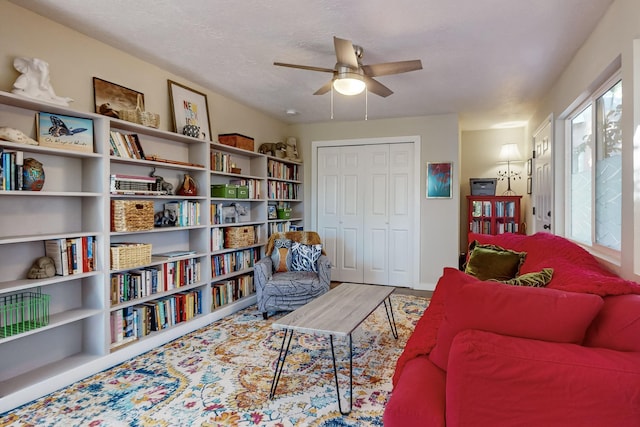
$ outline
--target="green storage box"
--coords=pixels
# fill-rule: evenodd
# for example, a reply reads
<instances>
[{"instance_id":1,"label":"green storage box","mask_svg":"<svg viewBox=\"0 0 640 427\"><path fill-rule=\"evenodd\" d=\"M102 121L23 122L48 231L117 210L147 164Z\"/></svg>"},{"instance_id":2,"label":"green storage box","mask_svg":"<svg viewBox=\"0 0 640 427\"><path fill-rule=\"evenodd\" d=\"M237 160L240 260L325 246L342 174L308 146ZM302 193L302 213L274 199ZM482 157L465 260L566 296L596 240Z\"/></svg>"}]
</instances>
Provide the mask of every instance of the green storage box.
<instances>
[{"instance_id":1,"label":"green storage box","mask_svg":"<svg viewBox=\"0 0 640 427\"><path fill-rule=\"evenodd\" d=\"M237 188L236 197L239 199L248 199L249 197L249 193L248 186L240 185L238 185Z\"/></svg>"},{"instance_id":2,"label":"green storage box","mask_svg":"<svg viewBox=\"0 0 640 427\"><path fill-rule=\"evenodd\" d=\"M278 219L290 219L291 217L291 208L277 208L277 213Z\"/></svg>"},{"instance_id":3,"label":"green storage box","mask_svg":"<svg viewBox=\"0 0 640 427\"><path fill-rule=\"evenodd\" d=\"M228 184L217 184L215 185L211 185L211 197L222 198L237 198L237 186Z\"/></svg>"}]
</instances>

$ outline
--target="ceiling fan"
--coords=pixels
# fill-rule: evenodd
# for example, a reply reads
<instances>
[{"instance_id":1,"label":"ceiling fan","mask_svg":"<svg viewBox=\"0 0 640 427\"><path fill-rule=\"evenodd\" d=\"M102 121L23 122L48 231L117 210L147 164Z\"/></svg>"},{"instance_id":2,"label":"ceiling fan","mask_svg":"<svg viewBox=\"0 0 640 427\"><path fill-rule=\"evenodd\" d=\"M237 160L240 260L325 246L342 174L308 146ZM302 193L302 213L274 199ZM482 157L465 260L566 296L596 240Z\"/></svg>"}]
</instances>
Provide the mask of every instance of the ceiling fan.
<instances>
[{"instance_id":1,"label":"ceiling fan","mask_svg":"<svg viewBox=\"0 0 640 427\"><path fill-rule=\"evenodd\" d=\"M422 69L421 60L413 60L364 65L360 62L363 55L363 48L357 45L353 45L351 41L339 38L334 36L334 45L337 61L333 69L318 67L274 62L274 65L307 70L332 73L334 77L314 93L314 95L322 95L330 91L332 87L344 95L355 95L361 93L365 88L370 92L385 98L393 93L390 89L377 81L373 77L403 73Z\"/></svg>"}]
</instances>

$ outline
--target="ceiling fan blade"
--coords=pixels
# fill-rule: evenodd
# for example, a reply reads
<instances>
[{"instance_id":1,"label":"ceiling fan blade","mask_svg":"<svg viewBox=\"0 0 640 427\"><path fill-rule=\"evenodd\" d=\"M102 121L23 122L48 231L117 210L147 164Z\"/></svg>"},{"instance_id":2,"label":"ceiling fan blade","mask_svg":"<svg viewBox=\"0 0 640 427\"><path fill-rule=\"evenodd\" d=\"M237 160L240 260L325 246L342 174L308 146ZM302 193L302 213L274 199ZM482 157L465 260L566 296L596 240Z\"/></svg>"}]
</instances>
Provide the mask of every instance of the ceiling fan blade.
<instances>
[{"instance_id":1,"label":"ceiling fan blade","mask_svg":"<svg viewBox=\"0 0 640 427\"><path fill-rule=\"evenodd\" d=\"M340 64L345 65L353 69L358 69L359 66L358 61L353 45L351 41L339 38L334 36L334 45L337 61Z\"/></svg>"},{"instance_id":2,"label":"ceiling fan blade","mask_svg":"<svg viewBox=\"0 0 640 427\"><path fill-rule=\"evenodd\" d=\"M363 76L366 83L368 91L382 97L387 97L394 93L390 89L385 86L372 78L367 76Z\"/></svg>"},{"instance_id":3,"label":"ceiling fan blade","mask_svg":"<svg viewBox=\"0 0 640 427\"><path fill-rule=\"evenodd\" d=\"M314 95L322 95L330 91L333 83L333 79L331 80L325 84L315 92L314 91Z\"/></svg>"},{"instance_id":4,"label":"ceiling fan blade","mask_svg":"<svg viewBox=\"0 0 640 427\"><path fill-rule=\"evenodd\" d=\"M423 69L422 64L420 60L409 60L407 61L403 61L383 63L367 65L363 65L362 69L365 75L372 77L380 76L403 73Z\"/></svg>"},{"instance_id":5,"label":"ceiling fan blade","mask_svg":"<svg viewBox=\"0 0 640 427\"><path fill-rule=\"evenodd\" d=\"M300 65L283 63L279 62L274 62L274 65L292 68L315 71L324 72L328 72L333 73L334 69L319 67Z\"/></svg>"}]
</instances>

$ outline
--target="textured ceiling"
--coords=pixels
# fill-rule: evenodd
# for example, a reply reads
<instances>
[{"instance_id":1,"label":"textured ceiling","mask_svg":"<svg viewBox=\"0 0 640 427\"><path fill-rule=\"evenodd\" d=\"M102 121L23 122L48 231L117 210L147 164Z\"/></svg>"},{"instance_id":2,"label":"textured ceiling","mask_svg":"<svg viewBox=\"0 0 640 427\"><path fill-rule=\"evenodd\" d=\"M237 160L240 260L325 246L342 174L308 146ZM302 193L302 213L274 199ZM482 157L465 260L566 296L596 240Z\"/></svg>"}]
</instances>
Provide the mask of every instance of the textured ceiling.
<instances>
[{"instance_id":1,"label":"textured ceiling","mask_svg":"<svg viewBox=\"0 0 640 427\"><path fill-rule=\"evenodd\" d=\"M314 92L330 79L331 74L273 66L274 61L333 68L336 61L333 49L333 36L348 39L364 48L363 64L420 59L425 69L404 74L379 77L379 81L395 92L389 98L368 95L368 119L460 113L462 129L484 128L495 122L528 119L536 102L548 90L607 9L612 0L317 0L310 1L288 0L14 0L17 4L208 88L290 123L326 122L330 117L331 95L313 96ZM365 112L365 96L347 97L336 94L334 98L335 120L362 120ZM286 109L295 109L299 114L287 117Z\"/></svg>"}]
</instances>

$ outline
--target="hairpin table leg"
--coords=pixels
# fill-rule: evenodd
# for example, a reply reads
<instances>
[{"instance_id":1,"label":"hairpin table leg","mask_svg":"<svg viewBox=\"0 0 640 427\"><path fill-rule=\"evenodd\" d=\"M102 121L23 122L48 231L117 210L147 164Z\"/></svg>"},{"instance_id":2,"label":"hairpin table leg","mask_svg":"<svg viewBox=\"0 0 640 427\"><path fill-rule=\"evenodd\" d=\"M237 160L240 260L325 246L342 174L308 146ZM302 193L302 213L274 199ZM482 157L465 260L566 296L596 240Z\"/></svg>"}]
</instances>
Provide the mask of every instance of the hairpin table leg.
<instances>
[{"instance_id":1,"label":"hairpin table leg","mask_svg":"<svg viewBox=\"0 0 640 427\"><path fill-rule=\"evenodd\" d=\"M269 399L272 400L276 392L277 387L290 346L293 333L293 329L289 330L285 329L285 333L283 339L275 370L270 392ZM288 336L288 341L285 350L285 341L287 341L287 334Z\"/></svg>"},{"instance_id":2,"label":"hairpin table leg","mask_svg":"<svg viewBox=\"0 0 640 427\"><path fill-rule=\"evenodd\" d=\"M350 384L349 393L349 410L343 413L341 402L341 398L339 389L337 368L336 363L333 340L333 335L330 335L330 340L334 371L338 404L340 413L343 415L347 415L351 412L353 404L353 354L352 335L350 334L348 335L349 341L349 380Z\"/></svg>"},{"instance_id":3,"label":"hairpin table leg","mask_svg":"<svg viewBox=\"0 0 640 427\"><path fill-rule=\"evenodd\" d=\"M398 339L398 335L397 326L395 322L392 305L389 297L384 302L385 309L392 333L395 339ZM387 306L387 301L389 302Z\"/></svg>"}]
</instances>

